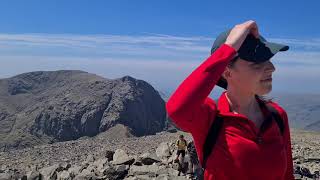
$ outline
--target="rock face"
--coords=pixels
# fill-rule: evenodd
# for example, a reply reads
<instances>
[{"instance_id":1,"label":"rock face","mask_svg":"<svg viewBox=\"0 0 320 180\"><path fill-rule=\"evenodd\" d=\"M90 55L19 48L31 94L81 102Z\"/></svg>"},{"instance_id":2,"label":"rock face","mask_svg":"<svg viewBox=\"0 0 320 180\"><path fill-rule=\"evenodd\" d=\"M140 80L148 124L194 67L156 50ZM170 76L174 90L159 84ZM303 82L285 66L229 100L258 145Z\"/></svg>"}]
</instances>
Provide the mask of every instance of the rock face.
<instances>
[{"instance_id":1,"label":"rock face","mask_svg":"<svg viewBox=\"0 0 320 180\"><path fill-rule=\"evenodd\" d=\"M157 91L145 81L135 79L129 76L124 77L112 80L103 78L96 75L81 71L59 71L45 72L41 71L22 74L11 78L0 80L0 150L4 150L12 148L22 148L40 144L71 140L77 139L84 136L94 136L109 129L117 124L125 125L133 135L138 136L156 133L164 128L166 119L165 104Z\"/></svg>"}]
</instances>

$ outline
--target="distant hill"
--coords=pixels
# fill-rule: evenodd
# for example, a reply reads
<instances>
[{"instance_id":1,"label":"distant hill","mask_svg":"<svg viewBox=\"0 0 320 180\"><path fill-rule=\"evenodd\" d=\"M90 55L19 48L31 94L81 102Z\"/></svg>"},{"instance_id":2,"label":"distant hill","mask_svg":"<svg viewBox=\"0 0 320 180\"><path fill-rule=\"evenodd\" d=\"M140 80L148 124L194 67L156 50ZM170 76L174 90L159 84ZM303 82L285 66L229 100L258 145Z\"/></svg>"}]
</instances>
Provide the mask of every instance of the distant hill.
<instances>
[{"instance_id":1,"label":"distant hill","mask_svg":"<svg viewBox=\"0 0 320 180\"><path fill-rule=\"evenodd\" d=\"M35 145L62 141L73 140L85 136L94 136L109 129L117 124L121 124L126 126L132 135L138 136L156 133L164 129L166 118L165 103L161 98L158 92L150 85L144 81L127 76L117 79L106 79L93 74L81 71L40 71L21 74L8 79L0 79L0 149L17 148L27 147Z\"/></svg>"},{"instance_id":2,"label":"distant hill","mask_svg":"<svg viewBox=\"0 0 320 180\"><path fill-rule=\"evenodd\" d=\"M287 112L289 119L291 127L292 128L308 130L315 131L320 131L320 94L287 94L281 93L283 94L275 94L270 97L274 97L274 101L277 101Z\"/></svg>"}]
</instances>

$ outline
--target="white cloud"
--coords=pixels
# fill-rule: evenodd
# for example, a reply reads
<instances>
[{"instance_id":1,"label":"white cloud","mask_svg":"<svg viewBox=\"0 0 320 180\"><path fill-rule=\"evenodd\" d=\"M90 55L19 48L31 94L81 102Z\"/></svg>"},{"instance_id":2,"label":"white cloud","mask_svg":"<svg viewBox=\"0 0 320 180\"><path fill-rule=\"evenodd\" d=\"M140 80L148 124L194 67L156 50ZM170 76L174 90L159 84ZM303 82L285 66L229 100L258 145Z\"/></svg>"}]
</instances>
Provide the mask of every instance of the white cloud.
<instances>
[{"instance_id":1,"label":"white cloud","mask_svg":"<svg viewBox=\"0 0 320 180\"><path fill-rule=\"evenodd\" d=\"M48 34L0 34L0 46L5 49L1 51L10 50L19 47L25 48L30 47L34 48L39 47L42 49L46 48L52 51L56 50L56 48L73 48L69 50L76 52L85 50L89 50L93 53L99 52L103 54L106 53L147 54L151 52L155 54L165 52L179 54L180 51L186 53L208 53L210 48L208 46L211 42L211 38L199 37L179 37L155 34L155 35L126 36L112 35L88 35ZM36 48L33 53L37 54Z\"/></svg>"},{"instance_id":2,"label":"white cloud","mask_svg":"<svg viewBox=\"0 0 320 180\"><path fill-rule=\"evenodd\" d=\"M76 69L83 70L110 78L117 78L126 75L130 75L136 78L146 80L158 89L167 89L172 90L176 88L180 82L198 66L203 62L208 55L213 39L206 37L184 37L156 34L151 34L136 36L108 35L89 35L47 34L0 34L0 77L6 77L25 72L41 70ZM320 71L318 71L320 64L320 39L283 39L271 38L270 41L283 43L291 46L290 51L283 53L278 53L273 59L277 69L275 76L275 82L280 89L284 90L289 86L292 90L299 89L298 85L304 84L312 89L320 90L320 86L313 82L320 78Z\"/></svg>"},{"instance_id":3,"label":"white cloud","mask_svg":"<svg viewBox=\"0 0 320 180\"><path fill-rule=\"evenodd\" d=\"M275 55L273 59L273 62L276 64L290 66L320 66L320 52L301 52L293 51L289 51L287 52L281 52Z\"/></svg>"},{"instance_id":4,"label":"white cloud","mask_svg":"<svg viewBox=\"0 0 320 180\"><path fill-rule=\"evenodd\" d=\"M276 42L289 45L293 50L302 52L305 51L320 51L320 38L311 38L313 39L307 38L298 39L290 38L271 38L267 41Z\"/></svg>"}]
</instances>

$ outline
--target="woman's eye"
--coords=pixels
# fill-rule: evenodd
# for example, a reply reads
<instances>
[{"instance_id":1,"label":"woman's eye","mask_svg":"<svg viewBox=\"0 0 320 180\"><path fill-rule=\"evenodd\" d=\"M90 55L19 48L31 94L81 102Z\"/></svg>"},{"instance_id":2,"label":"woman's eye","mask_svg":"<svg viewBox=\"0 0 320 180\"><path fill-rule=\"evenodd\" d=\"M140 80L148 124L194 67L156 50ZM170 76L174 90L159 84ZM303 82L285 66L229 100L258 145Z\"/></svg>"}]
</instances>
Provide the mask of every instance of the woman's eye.
<instances>
[{"instance_id":1,"label":"woman's eye","mask_svg":"<svg viewBox=\"0 0 320 180\"><path fill-rule=\"evenodd\" d=\"M251 66L255 69L259 69L263 67L263 64L255 64Z\"/></svg>"}]
</instances>

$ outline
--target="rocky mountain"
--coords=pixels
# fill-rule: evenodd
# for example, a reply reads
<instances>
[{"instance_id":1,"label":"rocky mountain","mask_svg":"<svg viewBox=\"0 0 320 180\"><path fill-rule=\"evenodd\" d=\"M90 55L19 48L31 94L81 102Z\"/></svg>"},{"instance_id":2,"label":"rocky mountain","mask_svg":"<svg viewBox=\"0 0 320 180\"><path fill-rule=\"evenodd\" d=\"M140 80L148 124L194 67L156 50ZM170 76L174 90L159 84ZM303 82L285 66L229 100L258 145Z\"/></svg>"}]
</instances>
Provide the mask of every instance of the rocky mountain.
<instances>
[{"instance_id":1,"label":"rocky mountain","mask_svg":"<svg viewBox=\"0 0 320 180\"><path fill-rule=\"evenodd\" d=\"M159 91L159 93L163 100L164 98L164 101L167 101L169 99L169 95L168 94L170 93L163 91Z\"/></svg>"},{"instance_id":2,"label":"rocky mountain","mask_svg":"<svg viewBox=\"0 0 320 180\"><path fill-rule=\"evenodd\" d=\"M109 129L117 124L124 124L127 128L128 136L132 135L139 136L156 133L164 129L166 118L165 103L155 89L145 81L135 79L129 76L116 79L106 79L96 75L81 71L66 71L44 71L25 73L9 78L0 80L0 150L5 150L13 148L22 148L36 145L61 141L75 140L81 137L89 137L94 136Z\"/></svg>"}]
</instances>

